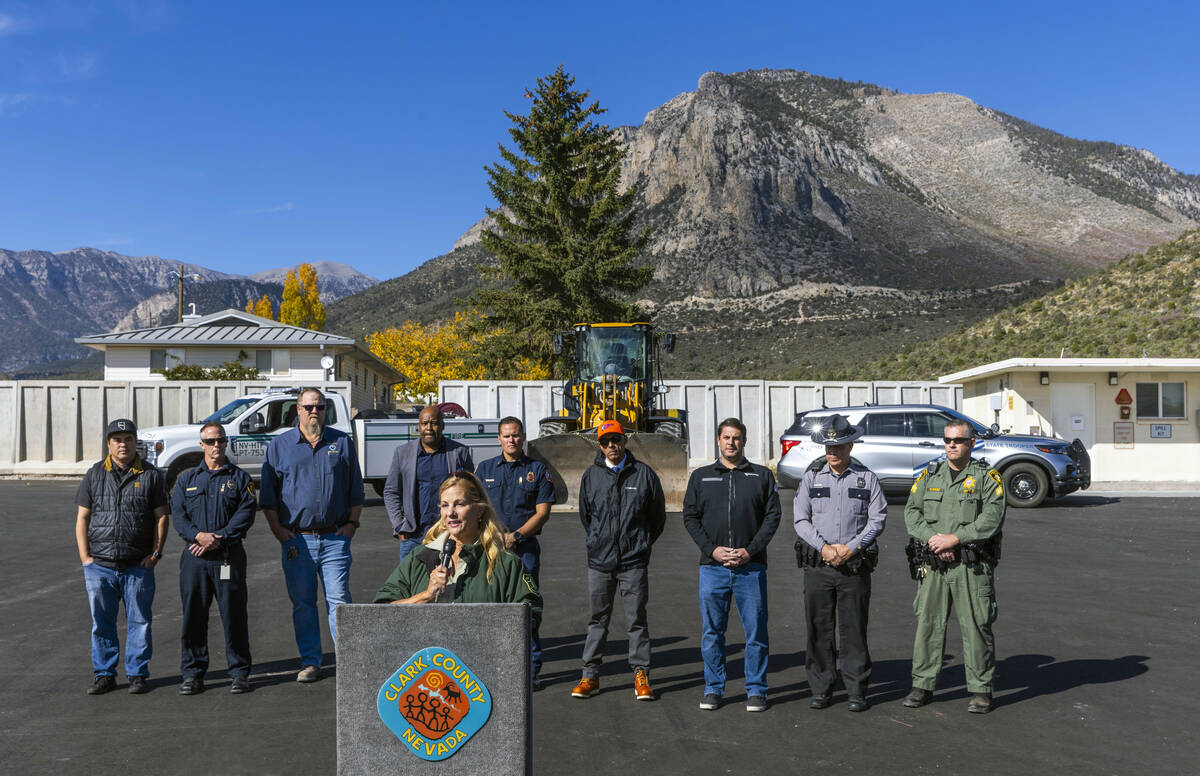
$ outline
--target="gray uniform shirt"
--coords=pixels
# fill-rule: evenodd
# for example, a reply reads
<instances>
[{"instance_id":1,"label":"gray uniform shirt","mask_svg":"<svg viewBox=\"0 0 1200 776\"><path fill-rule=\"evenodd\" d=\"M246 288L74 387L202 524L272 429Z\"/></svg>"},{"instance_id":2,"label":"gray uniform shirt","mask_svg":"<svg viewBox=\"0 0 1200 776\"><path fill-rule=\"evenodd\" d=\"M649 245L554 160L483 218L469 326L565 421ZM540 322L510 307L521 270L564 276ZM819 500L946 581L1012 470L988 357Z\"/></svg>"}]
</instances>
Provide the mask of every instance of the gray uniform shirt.
<instances>
[{"instance_id":1,"label":"gray uniform shirt","mask_svg":"<svg viewBox=\"0 0 1200 776\"><path fill-rule=\"evenodd\" d=\"M826 462L817 472L810 469L805 472L797 489L794 501L794 527L799 538L819 550L826 544L844 544L854 553L876 539L884 529L886 518L886 500L873 472L860 465L851 463L841 476L834 475Z\"/></svg>"}]
</instances>

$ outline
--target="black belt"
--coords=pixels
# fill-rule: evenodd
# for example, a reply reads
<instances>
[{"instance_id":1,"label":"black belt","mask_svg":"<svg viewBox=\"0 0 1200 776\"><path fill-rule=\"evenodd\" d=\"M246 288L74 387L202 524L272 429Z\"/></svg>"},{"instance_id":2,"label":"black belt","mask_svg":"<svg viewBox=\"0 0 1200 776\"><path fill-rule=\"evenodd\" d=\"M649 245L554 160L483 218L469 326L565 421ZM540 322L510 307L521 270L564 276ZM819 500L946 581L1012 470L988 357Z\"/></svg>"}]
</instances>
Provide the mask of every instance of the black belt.
<instances>
[{"instance_id":1,"label":"black belt","mask_svg":"<svg viewBox=\"0 0 1200 776\"><path fill-rule=\"evenodd\" d=\"M307 529L299 529L301 528L292 529L294 533L310 535L326 535L331 533L335 533L338 529L337 527L323 527L325 528Z\"/></svg>"}]
</instances>

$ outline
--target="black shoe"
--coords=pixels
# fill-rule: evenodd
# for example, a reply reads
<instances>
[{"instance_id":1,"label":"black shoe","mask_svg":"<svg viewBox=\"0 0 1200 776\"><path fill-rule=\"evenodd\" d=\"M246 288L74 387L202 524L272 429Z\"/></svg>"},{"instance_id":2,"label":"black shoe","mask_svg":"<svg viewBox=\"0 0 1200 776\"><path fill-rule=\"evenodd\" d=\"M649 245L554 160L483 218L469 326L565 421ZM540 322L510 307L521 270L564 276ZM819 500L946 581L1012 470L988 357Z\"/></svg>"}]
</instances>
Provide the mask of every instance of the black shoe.
<instances>
[{"instance_id":1,"label":"black shoe","mask_svg":"<svg viewBox=\"0 0 1200 776\"><path fill-rule=\"evenodd\" d=\"M87 691L87 695L101 695L110 692L116 688L116 682L115 677L108 675L98 675L94 677L94 681Z\"/></svg>"},{"instance_id":2,"label":"black shoe","mask_svg":"<svg viewBox=\"0 0 1200 776\"><path fill-rule=\"evenodd\" d=\"M809 706L812 709L819 710L827 708L831 705L831 696L824 694L816 694L811 698Z\"/></svg>"},{"instance_id":3,"label":"black shoe","mask_svg":"<svg viewBox=\"0 0 1200 776\"><path fill-rule=\"evenodd\" d=\"M918 688L914 688L902 701L903 706L909 708L918 708L929 703L932 698L932 691Z\"/></svg>"},{"instance_id":4,"label":"black shoe","mask_svg":"<svg viewBox=\"0 0 1200 776\"><path fill-rule=\"evenodd\" d=\"M149 686L146 677L138 676L130 677L129 684L129 688L128 692L131 694L144 694L149 692L151 688Z\"/></svg>"},{"instance_id":5,"label":"black shoe","mask_svg":"<svg viewBox=\"0 0 1200 776\"><path fill-rule=\"evenodd\" d=\"M238 676L232 678L230 692L233 694L241 694L251 692L251 686L248 677Z\"/></svg>"},{"instance_id":6,"label":"black shoe","mask_svg":"<svg viewBox=\"0 0 1200 776\"><path fill-rule=\"evenodd\" d=\"M847 709L852 712L861 712L866 711L869 707L869 703L864 697L858 696L851 696L848 700Z\"/></svg>"},{"instance_id":7,"label":"black shoe","mask_svg":"<svg viewBox=\"0 0 1200 776\"><path fill-rule=\"evenodd\" d=\"M985 714L991 711L993 707L992 696L988 693L974 694L968 705L968 712L972 713Z\"/></svg>"},{"instance_id":8,"label":"black shoe","mask_svg":"<svg viewBox=\"0 0 1200 776\"><path fill-rule=\"evenodd\" d=\"M179 694L184 695L195 695L203 692L205 688L203 678L199 677L188 677L183 680L179 690Z\"/></svg>"}]
</instances>

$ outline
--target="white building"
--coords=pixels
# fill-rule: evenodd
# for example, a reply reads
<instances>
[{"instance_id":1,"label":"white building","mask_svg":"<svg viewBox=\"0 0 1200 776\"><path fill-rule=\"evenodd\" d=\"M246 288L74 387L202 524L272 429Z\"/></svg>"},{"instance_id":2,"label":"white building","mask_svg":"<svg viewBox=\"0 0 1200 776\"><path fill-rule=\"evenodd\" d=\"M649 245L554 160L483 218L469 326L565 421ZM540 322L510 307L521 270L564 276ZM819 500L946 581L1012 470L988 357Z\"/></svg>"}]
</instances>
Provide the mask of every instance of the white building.
<instances>
[{"instance_id":1,"label":"white building","mask_svg":"<svg viewBox=\"0 0 1200 776\"><path fill-rule=\"evenodd\" d=\"M393 405L393 385L405 380L404 376L347 337L284 324L235 309L228 309L203 317L185 316L184 322L160 327L78 337L75 342L105 352L104 380L121 381L167 379L157 371L186 364L212 368L233 361L257 367L260 378L291 385L301 385L329 380L348 380L352 385L351 405L355 410ZM332 362L328 370L322 366L322 359L328 355Z\"/></svg>"},{"instance_id":2,"label":"white building","mask_svg":"<svg viewBox=\"0 0 1200 776\"><path fill-rule=\"evenodd\" d=\"M939 377L939 382L963 384L963 412L985 424L999 423L1003 431L1017 433L1040 433L1068 440L1079 438L1091 454L1093 481L1200 482L1200 358L1012 358Z\"/></svg>"}]
</instances>

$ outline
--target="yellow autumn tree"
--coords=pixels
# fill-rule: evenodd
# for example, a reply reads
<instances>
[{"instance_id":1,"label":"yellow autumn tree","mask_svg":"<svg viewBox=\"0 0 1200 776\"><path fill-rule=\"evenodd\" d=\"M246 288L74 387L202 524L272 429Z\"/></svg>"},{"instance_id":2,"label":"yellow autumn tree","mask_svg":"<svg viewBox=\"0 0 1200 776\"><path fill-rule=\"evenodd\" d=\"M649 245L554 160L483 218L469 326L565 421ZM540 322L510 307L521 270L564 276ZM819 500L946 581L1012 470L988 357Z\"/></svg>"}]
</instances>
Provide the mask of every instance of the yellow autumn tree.
<instances>
[{"instance_id":1,"label":"yellow autumn tree","mask_svg":"<svg viewBox=\"0 0 1200 776\"><path fill-rule=\"evenodd\" d=\"M399 371L408 378L408 382L398 387L399 397L422 402L437 394L439 380L465 380L484 379L486 374L477 357L478 349L483 339L482 335L470 333L476 315L459 312L451 321L426 325L410 321L366 336L365 341L371 353Z\"/></svg>"},{"instance_id":2,"label":"yellow autumn tree","mask_svg":"<svg viewBox=\"0 0 1200 776\"><path fill-rule=\"evenodd\" d=\"M311 264L302 262L297 271L287 271L279 313L279 321L286 324L316 330L323 330L326 316L325 307L319 296L317 272Z\"/></svg>"},{"instance_id":3,"label":"yellow autumn tree","mask_svg":"<svg viewBox=\"0 0 1200 776\"><path fill-rule=\"evenodd\" d=\"M245 307L246 312L268 319L274 320L275 316L272 303L267 294L264 294L259 300L250 300Z\"/></svg>"}]
</instances>

